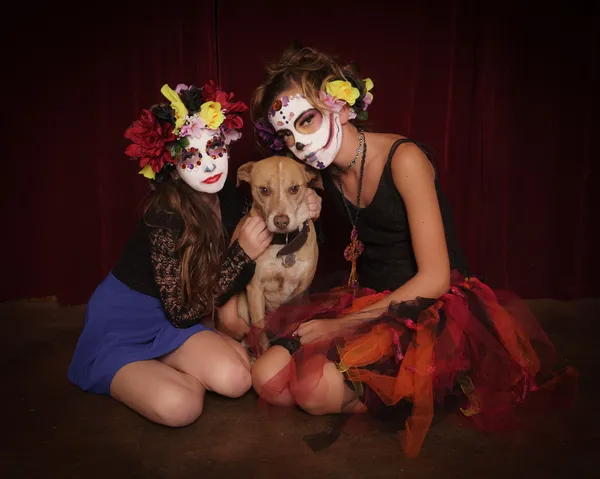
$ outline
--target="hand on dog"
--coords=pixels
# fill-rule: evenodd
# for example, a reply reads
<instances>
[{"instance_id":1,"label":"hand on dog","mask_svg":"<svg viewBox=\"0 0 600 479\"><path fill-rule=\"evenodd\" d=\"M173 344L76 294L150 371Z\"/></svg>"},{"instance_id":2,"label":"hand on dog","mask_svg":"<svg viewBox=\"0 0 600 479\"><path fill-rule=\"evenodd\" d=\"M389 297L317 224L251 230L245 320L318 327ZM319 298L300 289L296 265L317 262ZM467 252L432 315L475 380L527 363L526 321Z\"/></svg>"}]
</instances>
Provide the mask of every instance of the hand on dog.
<instances>
[{"instance_id":1,"label":"hand on dog","mask_svg":"<svg viewBox=\"0 0 600 479\"><path fill-rule=\"evenodd\" d=\"M321 210L322 200L320 196L311 188L309 188L306 195L306 203L309 214L310 219L315 220L319 218Z\"/></svg>"},{"instance_id":2,"label":"hand on dog","mask_svg":"<svg viewBox=\"0 0 600 479\"><path fill-rule=\"evenodd\" d=\"M343 329L344 325L340 320L332 319L317 319L315 320L308 321L300 325L294 334L296 336L300 339L301 344L308 344L313 342L327 339L332 337Z\"/></svg>"},{"instance_id":3,"label":"hand on dog","mask_svg":"<svg viewBox=\"0 0 600 479\"><path fill-rule=\"evenodd\" d=\"M262 254L270 244L274 235L268 230L266 222L260 217L256 216L251 217L247 218L241 229L238 240L241 247L252 260L254 260Z\"/></svg>"}]
</instances>

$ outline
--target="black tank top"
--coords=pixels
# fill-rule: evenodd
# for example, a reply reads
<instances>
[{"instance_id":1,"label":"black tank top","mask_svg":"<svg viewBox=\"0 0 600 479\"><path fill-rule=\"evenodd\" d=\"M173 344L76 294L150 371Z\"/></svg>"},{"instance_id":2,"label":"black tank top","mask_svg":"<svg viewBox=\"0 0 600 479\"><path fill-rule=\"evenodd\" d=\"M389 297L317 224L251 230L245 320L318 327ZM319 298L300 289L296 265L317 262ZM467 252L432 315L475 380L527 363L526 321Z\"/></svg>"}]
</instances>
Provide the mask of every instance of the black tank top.
<instances>
[{"instance_id":1,"label":"black tank top","mask_svg":"<svg viewBox=\"0 0 600 479\"><path fill-rule=\"evenodd\" d=\"M397 289L414 276L417 272L417 266L412 245L407 214L404 202L394 183L391 166L392 158L399 145L409 142L414 143L424 152L431 162L430 152L418 142L408 139L399 139L392 146L377 189L372 201L366 208L361 208L357 224L359 239L364 243L364 250L357 263L359 285L380 291ZM467 275L467 265L456 238L450 205L439 184L436 173L435 185L444 226L451 267ZM323 173L323 184L329 201L333 202L339 215L343 215L346 224L351 224L339 189L327 169ZM356 206L346 201L353 218L356 213Z\"/></svg>"}]
</instances>

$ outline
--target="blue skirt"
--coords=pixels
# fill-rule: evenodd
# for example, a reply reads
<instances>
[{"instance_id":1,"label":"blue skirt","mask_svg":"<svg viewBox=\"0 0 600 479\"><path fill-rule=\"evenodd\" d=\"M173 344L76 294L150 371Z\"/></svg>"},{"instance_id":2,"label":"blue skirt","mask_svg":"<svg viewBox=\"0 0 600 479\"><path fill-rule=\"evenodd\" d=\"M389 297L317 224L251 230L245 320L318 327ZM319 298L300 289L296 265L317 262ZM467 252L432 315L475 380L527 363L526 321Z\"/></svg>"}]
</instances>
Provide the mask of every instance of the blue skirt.
<instances>
[{"instance_id":1,"label":"blue skirt","mask_svg":"<svg viewBox=\"0 0 600 479\"><path fill-rule=\"evenodd\" d=\"M175 350L194 334L211 329L201 324L184 329L176 328L167 318L160 300L133 290L123 283L110 273L97 288L91 297L87 305L84 326L68 371L68 379L85 391L109 395L111 383L116 373L125 365L136 361L156 359Z\"/></svg>"}]
</instances>

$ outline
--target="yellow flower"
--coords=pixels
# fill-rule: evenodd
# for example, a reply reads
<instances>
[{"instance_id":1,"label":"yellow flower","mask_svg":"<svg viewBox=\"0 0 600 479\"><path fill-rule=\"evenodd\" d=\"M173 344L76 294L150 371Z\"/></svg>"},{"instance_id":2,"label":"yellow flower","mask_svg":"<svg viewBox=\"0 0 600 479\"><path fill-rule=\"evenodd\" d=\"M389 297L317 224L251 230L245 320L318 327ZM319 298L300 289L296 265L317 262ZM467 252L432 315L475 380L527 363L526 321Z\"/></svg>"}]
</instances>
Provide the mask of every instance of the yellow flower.
<instances>
[{"instance_id":1,"label":"yellow flower","mask_svg":"<svg viewBox=\"0 0 600 479\"><path fill-rule=\"evenodd\" d=\"M200 109L199 116L202 120L204 120L208 128L212 130L216 130L224 121L225 117L221 110L221 106L219 102L208 101L202 104Z\"/></svg>"},{"instance_id":2,"label":"yellow flower","mask_svg":"<svg viewBox=\"0 0 600 479\"><path fill-rule=\"evenodd\" d=\"M171 107L175 110L175 114L176 120L174 128L174 133L177 134L180 128L184 123L188 114L188 111L178 94L174 91L166 84L161 88L161 92L171 103Z\"/></svg>"},{"instance_id":3,"label":"yellow flower","mask_svg":"<svg viewBox=\"0 0 600 479\"><path fill-rule=\"evenodd\" d=\"M150 164L148 164L141 170L140 170L138 174L140 174L149 179L155 179L155 173L152 168Z\"/></svg>"},{"instance_id":4,"label":"yellow flower","mask_svg":"<svg viewBox=\"0 0 600 479\"><path fill-rule=\"evenodd\" d=\"M326 92L330 94L335 98L343 100L347 102L351 106L353 105L360 94L359 90L351 85L350 81L336 80L327 83L326 88Z\"/></svg>"},{"instance_id":5,"label":"yellow flower","mask_svg":"<svg viewBox=\"0 0 600 479\"><path fill-rule=\"evenodd\" d=\"M364 79L364 80L366 92L369 93L372 88L374 87L374 85L373 81L369 78ZM372 96L373 96L372 92L371 95Z\"/></svg>"}]
</instances>

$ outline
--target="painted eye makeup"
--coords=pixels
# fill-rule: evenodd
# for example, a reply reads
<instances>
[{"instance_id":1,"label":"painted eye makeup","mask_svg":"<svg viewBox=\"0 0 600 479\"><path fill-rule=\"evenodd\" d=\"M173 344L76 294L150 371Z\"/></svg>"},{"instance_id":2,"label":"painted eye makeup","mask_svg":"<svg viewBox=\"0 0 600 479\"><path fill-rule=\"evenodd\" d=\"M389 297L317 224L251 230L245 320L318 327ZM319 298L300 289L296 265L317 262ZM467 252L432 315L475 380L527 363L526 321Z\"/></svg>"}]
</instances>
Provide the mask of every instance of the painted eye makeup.
<instances>
[{"instance_id":1,"label":"painted eye makeup","mask_svg":"<svg viewBox=\"0 0 600 479\"><path fill-rule=\"evenodd\" d=\"M214 159L221 157L227 152L227 150L223 141L219 136L215 136L210 140L208 140L206 147L206 153Z\"/></svg>"},{"instance_id":2,"label":"painted eye makeup","mask_svg":"<svg viewBox=\"0 0 600 479\"><path fill-rule=\"evenodd\" d=\"M196 167L200 167L202 163L202 154L196 148L192 148L183 151L180 167L183 171L187 169L192 170Z\"/></svg>"},{"instance_id":3,"label":"painted eye makeup","mask_svg":"<svg viewBox=\"0 0 600 479\"><path fill-rule=\"evenodd\" d=\"M315 115L311 113L303 118L299 126L304 126L309 125L313 122Z\"/></svg>"},{"instance_id":4,"label":"painted eye makeup","mask_svg":"<svg viewBox=\"0 0 600 479\"><path fill-rule=\"evenodd\" d=\"M299 116L295 123L295 127L299 130L303 130L307 132L313 132L314 128L319 128L322 120L321 113L316 109L312 109L305 112Z\"/></svg>"}]
</instances>

